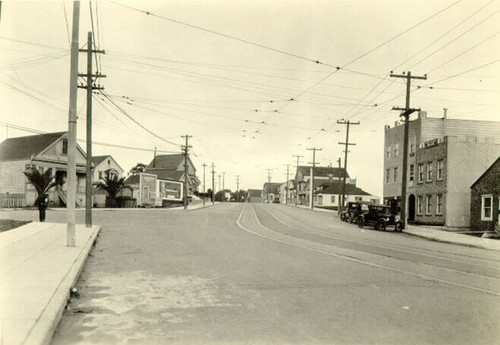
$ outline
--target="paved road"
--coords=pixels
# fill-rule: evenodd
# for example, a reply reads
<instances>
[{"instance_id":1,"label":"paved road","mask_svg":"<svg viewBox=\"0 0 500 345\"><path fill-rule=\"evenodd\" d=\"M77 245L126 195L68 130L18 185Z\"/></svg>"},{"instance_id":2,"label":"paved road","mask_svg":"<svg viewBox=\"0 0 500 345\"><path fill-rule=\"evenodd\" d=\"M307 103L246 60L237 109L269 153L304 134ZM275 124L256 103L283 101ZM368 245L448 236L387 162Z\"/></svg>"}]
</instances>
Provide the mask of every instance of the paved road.
<instances>
[{"instance_id":1,"label":"paved road","mask_svg":"<svg viewBox=\"0 0 500 345\"><path fill-rule=\"evenodd\" d=\"M257 344L492 344L500 340L500 283L500 260L495 252L427 241L402 234L364 229L338 221L335 215L280 205L256 204L223 204L208 208L189 212L160 210L95 211L95 222L103 225L103 230L78 284L80 296L72 300L54 336L53 344ZM51 221L64 216L63 212L48 214Z\"/></svg>"}]
</instances>

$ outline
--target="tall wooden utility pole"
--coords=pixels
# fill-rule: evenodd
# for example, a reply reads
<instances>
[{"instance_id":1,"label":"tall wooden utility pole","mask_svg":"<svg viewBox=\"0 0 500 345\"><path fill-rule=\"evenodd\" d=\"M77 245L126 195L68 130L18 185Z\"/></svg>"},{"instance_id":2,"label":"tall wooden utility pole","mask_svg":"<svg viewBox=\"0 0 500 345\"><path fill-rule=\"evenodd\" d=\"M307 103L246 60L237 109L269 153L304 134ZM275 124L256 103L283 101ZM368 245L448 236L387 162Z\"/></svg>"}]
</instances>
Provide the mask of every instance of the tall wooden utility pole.
<instances>
[{"instance_id":1,"label":"tall wooden utility pole","mask_svg":"<svg viewBox=\"0 0 500 345\"><path fill-rule=\"evenodd\" d=\"M341 203L340 205L341 199L341 189L340 174L338 177L338 198L337 202L338 206L338 213L340 216L341 208ZM338 163L339 175L341 171L341 157L339 157L337 161Z\"/></svg>"},{"instance_id":2,"label":"tall wooden utility pole","mask_svg":"<svg viewBox=\"0 0 500 345\"><path fill-rule=\"evenodd\" d=\"M240 180L239 182L240 175L236 175L236 180L237 188L236 192L237 192L236 194L238 199L239 199L239 186ZM238 201L240 200L236 200Z\"/></svg>"},{"instance_id":3,"label":"tall wooden utility pole","mask_svg":"<svg viewBox=\"0 0 500 345\"><path fill-rule=\"evenodd\" d=\"M426 80L428 76L412 76L410 71L401 75L393 74L391 70L390 77L401 78L406 79L406 103L404 108L397 107L393 107L392 110L397 110L402 111L400 115L404 117L404 132L403 155L402 183L401 196L401 215L400 220L403 224L403 230L406 226L406 194L408 162L408 152L409 130L409 122L410 114L416 111L420 111L420 109L410 108L410 95L411 79L417 79Z\"/></svg>"},{"instance_id":4,"label":"tall wooden utility pole","mask_svg":"<svg viewBox=\"0 0 500 345\"><path fill-rule=\"evenodd\" d=\"M315 147L313 148L307 148L307 150L312 150L313 152L313 162L311 163L312 162L308 163L313 165L312 166L310 169L310 182L311 180L310 189L310 208L313 209L314 207L314 169L316 165L315 154L316 151L320 151L323 149L319 149Z\"/></svg>"},{"instance_id":5,"label":"tall wooden utility pole","mask_svg":"<svg viewBox=\"0 0 500 345\"><path fill-rule=\"evenodd\" d=\"M342 120L338 120L337 123L340 124L344 124L347 126L346 129L346 139L345 143L340 142L338 143L345 146L344 171L343 172L342 195L342 198L341 207L343 211L345 204L345 190L347 171L347 160L349 148L350 145L355 145L355 143L350 143L349 140L349 131L350 125L358 125L360 124L359 120L358 122L352 122L348 120L346 121Z\"/></svg>"},{"instance_id":6,"label":"tall wooden utility pole","mask_svg":"<svg viewBox=\"0 0 500 345\"><path fill-rule=\"evenodd\" d=\"M267 170L267 173L268 183L272 182L271 181L271 173L272 169L265 169Z\"/></svg>"},{"instance_id":7,"label":"tall wooden utility pole","mask_svg":"<svg viewBox=\"0 0 500 345\"><path fill-rule=\"evenodd\" d=\"M222 175L222 189L225 190L225 172L223 172Z\"/></svg>"},{"instance_id":8,"label":"tall wooden utility pole","mask_svg":"<svg viewBox=\"0 0 500 345\"><path fill-rule=\"evenodd\" d=\"M221 180L221 176L219 173L218 178L218 184L219 190L223 190L222 187Z\"/></svg>"},{"instance_id":9,"label":"tall wooden utility pole","mask_svg":"<svg viewBox=\"0 0 500 345\"><path fill-rule=\"evenodd\" d=\"M86 133L86 178L85 201L85 217L86 227L89 228L92 226L92 166L91 168L92 160L92 91L105 89L100 86L94 86L94 79L107 77L98 73L92 75L92 53L106 53L102 50L93 50L92 32L88 32L88 40L87 49L81 49L78 51L87 53L87 74L79 74L80 77L87 77L86 81L87 85L80 85L79 88L83 88L87 90Z\"/></svg>"},{"instance_id":10,"label":"tall wooden utility pole","mask_svg":"<svg viewBox=\"0 0 500 345\"><path fill-rule=\"evenodd\" d=\"M213 161L212 164L212 194L211 198L212 204L214 204L215 192L215 175L214 166L215 168Z\"/></svg>"},{"instance_id":11,"label":"tall wooden utility pole","mask_svg":"<svg viewBox=\"0 0 500 345\"><path fill-rule=\"evenodd\" d=\"M208 164L204 163L202 164L203 168L203 206L205 207L206 192L205 177L205 169L207 165Z\"/></svg>"},{"instance_id":12,"label":"tall wooden utility pole","mask_svg":"<svg viewBox=\"0 0 500 345\"><path fill-rule=\"evenodd\" d=\"M189 148L191 148L188 143L189 140L192 136L186 134L186 135L180 137L185 138L185 141L186 140L184 148L184 199L184 209L186 210L188 206L188 182L189 178L188 171L188 154Z\"/></svg>"},{"instance_id":13,"label":"tall wooden utility pole","mask_svg":"<svg viewBox=\"0 0 500 345\"><path fill-rule=\"evenodd\" d=\"M76 0L73 4L73 13L72 36L71 51L70 84L68 130L68 157L67 180L67 246L70 247L75 247L75 226L76 178L76 143L77 121L77 99L78 59L78 48L79 44L78 40L79 30L80 2Z\"/></svg>"},{"instance_id":14,"label":"tall wooden utility pole","mask_svg":"<svg viewBox=\"0 0 500 345\"><path fill-rule=\"evenodd\" d=\"M285 187L285 204L288 204L288 188L289 174L289 170L290 164L286 164L287 170L287 177Z\"/></svg>"}]
</instances>

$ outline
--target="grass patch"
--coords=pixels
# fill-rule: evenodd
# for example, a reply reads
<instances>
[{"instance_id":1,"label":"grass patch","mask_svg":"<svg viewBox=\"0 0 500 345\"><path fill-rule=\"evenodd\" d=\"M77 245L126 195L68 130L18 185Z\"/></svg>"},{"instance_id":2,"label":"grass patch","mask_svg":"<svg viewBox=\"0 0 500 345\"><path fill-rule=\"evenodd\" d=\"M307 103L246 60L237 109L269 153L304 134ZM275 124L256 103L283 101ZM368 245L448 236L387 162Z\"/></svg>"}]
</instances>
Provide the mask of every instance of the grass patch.
<instances>
[{"instance_id":1,"label":"grass patch","mask_svg":"<svg viewBox=\"0 0 500 345\"><path fill-rule=\"evenodd\" d=\"M0 232L7 231L24 225L31 222L32 221L20 221L16 220L0 219Z\"/></svg>"}]
</instances>

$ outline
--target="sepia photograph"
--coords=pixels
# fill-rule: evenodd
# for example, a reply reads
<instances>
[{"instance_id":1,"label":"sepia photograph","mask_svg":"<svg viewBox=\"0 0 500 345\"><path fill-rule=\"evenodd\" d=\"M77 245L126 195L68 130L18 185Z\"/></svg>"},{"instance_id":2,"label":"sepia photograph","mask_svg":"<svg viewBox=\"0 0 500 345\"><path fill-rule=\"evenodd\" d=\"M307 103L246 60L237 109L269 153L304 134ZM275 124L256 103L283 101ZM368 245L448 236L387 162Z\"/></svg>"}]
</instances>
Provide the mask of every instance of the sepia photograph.
<instances>
[{"instance_id":1,"label":"sepia photograph","mask_svg":"<svg viewBox=\"0 0 500 345\"><path fill-rule=\"evenodd\" d=\"M2 0L0 8L0 345L203 345L305 345L500 344L500 0Z\"/></svg>"}]
</instances>

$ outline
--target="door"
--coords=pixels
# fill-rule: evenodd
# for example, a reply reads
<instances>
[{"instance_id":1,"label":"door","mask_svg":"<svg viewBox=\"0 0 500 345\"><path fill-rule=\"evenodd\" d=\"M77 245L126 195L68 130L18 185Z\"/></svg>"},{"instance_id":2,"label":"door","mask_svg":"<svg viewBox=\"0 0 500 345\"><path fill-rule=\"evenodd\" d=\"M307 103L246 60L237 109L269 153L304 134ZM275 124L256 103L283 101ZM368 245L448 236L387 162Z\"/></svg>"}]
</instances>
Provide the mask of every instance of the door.
<instances>
[{"instance_id":1,"label":"door","mask_svg":"<svg viewBox=\"0 0 500 345\"><path fill-rule=\"evenodd\" d=\"M415 221L415 195L411 194L409 197L408 208L408 221Z\"/></svg>"},{"instance_id":2,"label":"door","mask_svg":"<svg viewBox=\"0 0 500 345\"><path fill-rule=\"evenodd\" d=\"M141 203L142 205L149 204L149 187L145 186L144 185L142 192L141 199Z\"/></svg>"}]
</instances>

